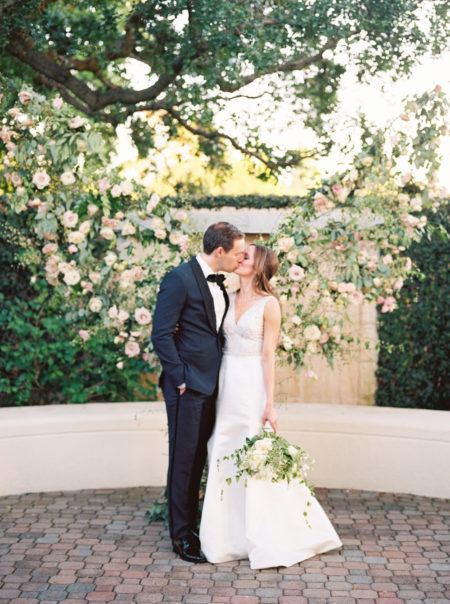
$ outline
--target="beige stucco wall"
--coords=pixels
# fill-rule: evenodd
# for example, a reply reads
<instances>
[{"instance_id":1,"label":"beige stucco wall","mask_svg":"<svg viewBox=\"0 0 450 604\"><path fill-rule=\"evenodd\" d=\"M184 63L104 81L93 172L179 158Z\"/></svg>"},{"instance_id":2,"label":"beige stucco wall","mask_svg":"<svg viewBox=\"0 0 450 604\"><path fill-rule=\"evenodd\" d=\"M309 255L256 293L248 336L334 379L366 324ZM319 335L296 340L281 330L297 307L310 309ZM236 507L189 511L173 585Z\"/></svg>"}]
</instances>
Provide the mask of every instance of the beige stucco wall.
<instances>
[{"instance_id":1,"label":"beige stucco wall","mask_svg":"<svg viewBox=\"0 0 450 604\"><path fill-rule=\"evenodd\" d=\"M345 360L336 360L334 369L329 366L325 358L317 358L312 360L311 367L318 376L317 380L306 377L304 369L296 370L290 367L279 366L277 370L276 393L276 400L289 403L317 403L357 405L373 405L376 388L376 380L375 375L377 364L377 354L376 309L374 304L365 302L361 305L354 305L348 310L349 320L348 325L354 337L361 340L360 344L355 343L345 356ZM364 342L368 342L368 348L365 347Z\"/></svg>"},{"instance_id":2,"label":"beige stucco wall","mask_svg":"<svg viewBox=\"0 0 450 604\"><path fill-rule=\"evenodd\" d=\"M323 357L312 360L311 367L318 376L317 380L305 377L305 369L296 370L291 367L277 367L275 400L288 403L314 403L362 405L373 405L376 387L375 375L377 364L377 354L376 309L375 304L366 302L362 305L356 305L349 308L347 330L351 332L355 339L359 338L362 343L353 345L352 349L347 351L343 360L336 360L334 369L330 367ZM215 210L204 209L191 211L192 230L202 232L209 224L222 220L230 221L246 233L246 239L249 243L261 236L265 238L274 231L287 214L287 210L263 209L265 210L251 209L222 208ZM325 218L320 216L315 226L319 227ZM329 267L323 266L323 271L329 273ZM364 342L368 342L369 348L365 347Z\"/></svg>"}]
</instances>

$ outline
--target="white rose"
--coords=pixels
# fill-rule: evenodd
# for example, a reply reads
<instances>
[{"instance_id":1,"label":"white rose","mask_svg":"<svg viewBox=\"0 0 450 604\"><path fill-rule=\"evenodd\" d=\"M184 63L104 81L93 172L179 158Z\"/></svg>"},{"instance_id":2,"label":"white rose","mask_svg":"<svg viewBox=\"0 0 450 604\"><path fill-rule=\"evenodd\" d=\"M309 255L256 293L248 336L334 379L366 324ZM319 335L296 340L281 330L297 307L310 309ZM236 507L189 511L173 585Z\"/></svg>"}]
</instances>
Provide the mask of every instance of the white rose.
<instances>
[{"instance_id":1,"label":"white rose","mask_svg":"<svg viewBox=\"0 0 450 604\"><path fill-rule=\"evenodd\" d=\"M99 208L94 204L90 203L89 205L88 203L88 214L89 216L93 216L97 212Z\"/></svg>"},{"instance_id":2,"label":"white rose","mask_svg":"<svg viewBox=\"0 0 450 604\"><path fill-rule=\"evenodd\" d=\"M321 332L319 328L315 325L308 325L304 330L304 336L306 340L312 341L319 340L321 335Z\"/></svg>"},{"instance_id":3,"label":"white rose","mask_svg":"<svg viewBox=\"0 0 450 604\"><path fill-rule=\"evenodd\" d=\"M300 317L297 315L293 315L291 318L291 322L296 325L300 325L302 321Z\"/></svg>"},{"instance_id":4,"label":"white rose","mask_svg":"<svg viewBox=\"0 0 450 604\"><path fill-rule=\"evenodd\" d=\"M125 222L122 227L122 235L126 236L127 235L131 235L135 234L136 230L136 229L133 224L132 224L129 222Z\"/></svg>"},{"instance_id":5,"label":"white rose","mask_svg":"<svg viewBox=\"0 0 450 604\"><path fill-rule=\"evenodd\" d=\"M111 195L114 197L119 197L122 193L122 189L120 185L116 184L111 188Z\"/></svg>"},{"instance_id":6,"label":"white rose","mask_svg":"<svg viewBox=\"0 0 450 604\"><path fill-rule=\"evenodd\" d=\"M295 264L298 258L298 251L297 249L293 249L288 252L286 257L288 261Z\"/></svg>"},{"instance_id":7,"label":"white rose","mask_svg":"<svg viewBox=\"0 0 450 604\"><path fill-rule=\"evenodd\" d=\"M85 235L90 231L91 227L91 222L87 220L81 223L79 227L79 231Z\"/></svg>"},{"instance_id":8,"label":"white rose","mask_svg":"<svg viewBox=\"0 0 450 604\"><path fill-rule=\"evenodd\" d=\"M286 253L294 246L295 242L293 237L285 237L277 240L277 245L280 250Z\"/></svg>"},{"instance_id":9,"label":"white rose","mask_svg":"<svg viewBox=\"0 0 450 604\"><path fill-rule=\"evenodd\" d=\"M117 318L118 314L118 310L116 305L111 306L108 311L108 316L112 319L113 319Z\"/></svg>"},{"instance_id":10,"label":"white rose","mask_svg":"<svg viewBox=\"0 0 450 604\"><path fill-rule=\"evenodd\" d=\"M107 253L104 259L105 263L107 266L111 266L116 262L118 258L116 254L115 253L110 251L110 252Z\"/></svg>"},{"instance_id":11,"label":"white rose","mask_svg":"<svg viewBox=\"0 0 450 604\"><path fill-rule=\"evenodd\" d=\"M79 128L85 124L85 119L80 116L76 116L69 121L69 126L71 129L75 129Z\"/></svg>"},{"instance_id":12,"label":"white rose","mask_svg":"<svg viewBox=\"0 0 450 604\"><path fill-rule=\"evenodd\" d=\"M68 240L69 242L74 244L78 244L82 243L85 239L85 235L82 232L78 231L71 231L68 236Z\"/></svg>"},{"instance_id":13,"label":"white rose","mask_svg":"<svg viewBox=\"0 0 450 604\"><path fill-rule=\"evenodd\" d=\"M89 309L93 312L98 312L102 309L103 304L100 298L96 297L93 297L89 302Z\"/></svg>"},{"instance_id":14,"label":"white rose","mask_svg":"<svg viewBox=\"0 0 450 604\"><path fill-rule=\"evenodd\" d=\"M118 312L118 316L117 317L120 322L125 322L129 317L129 313L122 309Z\"/></svg>"},{"instance_id":15,"label":"white rose","mask_svg":"<svg viewBox=\"0 0 450 604\"><path fill-rule=\"evenodd\" d=\"M129 181L125 181L121 183L121 190L122 194L127 195L131 195L133 191L133 188L132 183L129 182Z\"/></svg>"},{"instance_id":16,"label":"white rose","mask_svg":"<svg viewBox=\"0 0 450 604\"><path fill-rule=\"evenodd\" d=\"M150 222L150 227L154 230L160 229L164 229L165 228L165 224L163 220L160 217L154 216Z\"/></svg>"},{"instance_id":17,"label":"white rose","mask_svg":"<svg viewBox=\"0 0 450 604\"><path fill-rule=\"evenodd\" d=\"M162 240L165 239L167 234L165 230L163 229L157 229L154 231L155 237Z\"/></svg>"},{"instance_id":18,"label":"white rose","mask_svg":"<svg viewBox=\"0 0 450 604\"><path fill-rule=\"evenodd\" d=\"M73 285L77 284L80 280L80 275L78 271L74 269L70 270L67 270L64 275L63 279L67 285Z\"/></svg>"},{"instance_id":19,"label":"white rose","mask_svg":"<svg viewBox=\"0 0 450 604\"><path fill-rule=\"evenodd\" d=\"M76 179L74 173L71 171L66 171L61 175L60 179L63 185L67 186L72 184L74 183Z\"/></svg>"},{"instance_id":20,"label":"white rose","mask_svg":"<svg viewBox=\"0 0 450 604\"><path fill-rule=\"evenodd\" d=\"M111 240L113 239L115 235L113 229L109 227L102 227L99 232L100 236L107 240Z\"/></svg>"}]
</instances>

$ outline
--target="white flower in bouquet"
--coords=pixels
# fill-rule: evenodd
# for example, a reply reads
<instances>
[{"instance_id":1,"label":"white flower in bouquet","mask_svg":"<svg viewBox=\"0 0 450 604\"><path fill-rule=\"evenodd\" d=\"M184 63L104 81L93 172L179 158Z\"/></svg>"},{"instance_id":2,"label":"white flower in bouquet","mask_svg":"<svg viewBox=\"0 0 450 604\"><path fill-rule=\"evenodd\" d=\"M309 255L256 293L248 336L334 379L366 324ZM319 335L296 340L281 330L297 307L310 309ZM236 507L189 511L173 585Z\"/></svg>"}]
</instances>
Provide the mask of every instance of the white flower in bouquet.
<instances>
[{"instance_id":1,"label":"white flower in bouquet","mask_svg":"<svg viewBox=\"0 0 450 604\"><path fill-rule=\"evenodd\" d=\"M222 459L234 462L236 472L233 476L226 478L227 484L231 484L233 478L237 481L244 475L246 487L248 477L273 483L297 481L307 487L313 496L315 487L307 481L307 475L310 467L313 462L306 451L301 447L290 443L284 438L274 432L263 430L251 438L246 438L244 445ZM303 513L307 522L307 513L306 509ZM311 505L308 500L307 506Z\"/></svg>"}]
</instances>

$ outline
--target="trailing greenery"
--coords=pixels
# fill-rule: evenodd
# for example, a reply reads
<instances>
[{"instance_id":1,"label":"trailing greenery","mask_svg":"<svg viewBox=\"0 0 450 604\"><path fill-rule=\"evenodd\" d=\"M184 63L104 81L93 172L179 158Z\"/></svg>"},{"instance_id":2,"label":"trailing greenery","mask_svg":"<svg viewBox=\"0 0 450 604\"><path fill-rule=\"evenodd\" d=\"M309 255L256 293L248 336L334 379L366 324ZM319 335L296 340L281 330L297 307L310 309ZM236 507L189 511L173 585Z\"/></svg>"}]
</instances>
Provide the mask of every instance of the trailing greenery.
<instances>
[{"instance_id":1,"label":"trailing greenery","mask_svg":"<svg viewBox=\"0 0 450 604\"><path fill-rule=\"evenodd\" d=\"M449 208L444 206L437 213L429 212L427 234L418 242L414 242L407 252L419 269L405 284L397 299L398 307L395 313L378 314L378 330L380 345L377 373L378 385L376 395L376 404L382 406L409 407L432 409L450 410L450 394L449 317L450 282L448 269L450 260L449 229Z\"/></svg>"},{"instance_id":2,"label":"trailing greenery","mask_svg":"<svg viewBox=\"0 0 450 604\"><path fill-rule=\"evenodd\" d=\"M303 198L296 196L285 195L281 196L263 195L206 195L202 196L182 195L176 196L165 196L164 201L185 206L200 209L214 209L226 207L240 208L269 209L289 208L299 204Z\"/></svg>"}]
</instances>

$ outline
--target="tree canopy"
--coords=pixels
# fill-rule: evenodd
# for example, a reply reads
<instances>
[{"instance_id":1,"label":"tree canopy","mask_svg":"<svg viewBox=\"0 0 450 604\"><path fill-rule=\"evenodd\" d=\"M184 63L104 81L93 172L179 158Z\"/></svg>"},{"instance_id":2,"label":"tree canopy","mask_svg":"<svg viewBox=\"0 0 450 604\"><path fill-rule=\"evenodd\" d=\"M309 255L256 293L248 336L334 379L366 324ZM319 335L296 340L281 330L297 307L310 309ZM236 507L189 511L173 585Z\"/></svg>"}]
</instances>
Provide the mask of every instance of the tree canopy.
<instances>
[{"instance_id":1,"label":"tree canopy","mask_svg":"<svg viewBox=\"0 0 450 604\"><path fill-rule=\"evenodd\" d=\"M448 1L441 0L292 0L100 0L22 0L19 11L13 0L1 0L0 5L0 68L7 75L17 75L42 91L56 89L66 101L89 116L116 125L130 121L135 140L142 151L152 146L152 130L145 121L145 112L160 115L170 132L175 135L180 128L197 135L201 151L218 160L229 143L253 158L266 175L285 167L298 164L305 157L325 150L332 140L326 126L327 118L336 107L339 82L349 65L355 65L362 80L380 71L398 75L408 71L420 57L427 53L439 54L445 48L448 19ZM319 142L315 149L293 149L287 152L262 142L258 134L258 124L250 115L244 135L237 136L215 125L214 114L237 97L255 98L255 112L261 111L258 99L263 95L270 95L270 112L287 99L292 105L292 120L301 120L317 134ZM148 74L147 85L141 89L135 84L130 67L134 63L146 68ZM247 86L264 78L264 87L256 92Z\"/></svg>"}]
</instances>

